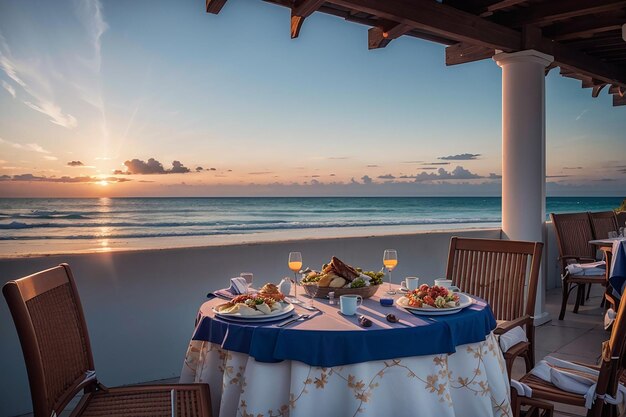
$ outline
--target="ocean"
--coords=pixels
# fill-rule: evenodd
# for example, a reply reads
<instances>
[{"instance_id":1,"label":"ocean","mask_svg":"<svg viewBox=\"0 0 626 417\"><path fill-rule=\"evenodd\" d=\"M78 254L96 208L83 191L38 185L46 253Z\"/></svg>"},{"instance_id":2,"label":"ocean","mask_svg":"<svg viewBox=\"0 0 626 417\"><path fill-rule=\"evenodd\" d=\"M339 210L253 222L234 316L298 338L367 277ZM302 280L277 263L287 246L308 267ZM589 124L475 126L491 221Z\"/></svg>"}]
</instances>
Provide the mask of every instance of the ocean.
<instances>
[{"instance_id":1,"label":"ocean","mask_svg":"<svg viewBox=\"0 0 626 417\"><path fill-rule=\"evenodd\" d=\"M0 243L4 246L20 243L72 241L74 249L85 242L103 240L135 242L165 238L203 237L249 235L280 231L312 231L324 229L343 229L366 228L370 230L393 226L418 227L423 230L454 226L459 228L499 226L501 219L501 200L497 197L341 197L305 198L101 198L79 199L0 199ZM547 212L600 211L614 209L620 205L622 197L548 197Z\"/></svg>"}]
</instances>

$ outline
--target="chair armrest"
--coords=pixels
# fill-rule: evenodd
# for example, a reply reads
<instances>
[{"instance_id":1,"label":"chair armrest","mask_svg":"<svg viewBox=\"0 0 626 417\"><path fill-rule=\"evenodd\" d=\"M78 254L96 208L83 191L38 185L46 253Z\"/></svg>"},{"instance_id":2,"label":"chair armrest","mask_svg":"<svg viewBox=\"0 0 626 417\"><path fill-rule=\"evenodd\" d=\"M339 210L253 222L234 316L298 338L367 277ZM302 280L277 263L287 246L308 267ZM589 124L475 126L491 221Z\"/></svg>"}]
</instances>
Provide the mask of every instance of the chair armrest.
<instances>
[{"instance_id":1,"label":"chair armrest","mask_svg":"<svg viewBox=\"0 0 626 417\"><path fill-rule=\"evenodd\" d=\"M563 255L565 256L560 256L558 259L562 261L564 260L571 259L579 261L579 263L594 262L596 262L596 259L591 257L585 257L570 255Z\"/></svg>"},{"instance_id":2,"label":"chair armrest","mask_svg":"<svg viewBox=\"0 0 626 417\"><path fill-rule=\"evenodd\" d=\"M528 314L524 316L520 317L513 320L504 322L499 324L494 331L494 334L499 335L503 334L512 329L516 327L525 325L532 324L533 320Z\"/></svg>"}]
</instances>

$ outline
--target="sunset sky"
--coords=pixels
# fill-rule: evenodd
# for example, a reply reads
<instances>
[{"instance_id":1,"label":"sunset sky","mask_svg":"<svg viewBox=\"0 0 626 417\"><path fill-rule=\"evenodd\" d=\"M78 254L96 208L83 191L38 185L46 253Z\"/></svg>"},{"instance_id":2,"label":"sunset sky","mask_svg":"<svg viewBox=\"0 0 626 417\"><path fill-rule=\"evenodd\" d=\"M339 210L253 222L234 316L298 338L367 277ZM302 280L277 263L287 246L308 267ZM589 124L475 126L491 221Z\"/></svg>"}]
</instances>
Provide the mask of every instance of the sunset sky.
<instances>
[{"instance_id":1,"label":"sunset sky","mask_svg":"<svg viewBox=\"0 0 626 417\"><path fill-rule=\"evenodd\" d=\"M367 28L318 12L306 21L298 39L289 38L289 9L254 0L229 0L219 16L204 13L204 0L156 1L70 1L40 2L3 0L0 9L0 196L170 196L271 195L498 195L500 191L501 155L501 70L492 60L446 68L443 46L407 37L393 41L386 49L367 51ZM552 195L622 195L626 189L626 107L613 107L606 92L596 99L576 81L560 77L555 69L547 78L548 192Z\"/></svg>"}]
</instances>

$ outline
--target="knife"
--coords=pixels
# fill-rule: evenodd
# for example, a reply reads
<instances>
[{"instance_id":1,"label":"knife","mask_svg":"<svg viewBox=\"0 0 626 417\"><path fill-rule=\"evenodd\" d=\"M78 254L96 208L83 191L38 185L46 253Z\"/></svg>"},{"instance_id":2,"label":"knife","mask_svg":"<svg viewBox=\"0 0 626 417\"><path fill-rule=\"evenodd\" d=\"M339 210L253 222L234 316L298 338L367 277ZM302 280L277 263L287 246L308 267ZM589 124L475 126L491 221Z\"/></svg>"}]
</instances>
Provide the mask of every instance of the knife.
<instances>
[{"instance_id":1,"label":"knife","mask_svg":"<svg viewBox=\"0 0 626 417\"><path fill-rule=\"evenodd\" d=\"M303 316L301 315L295 315L290 318L276 325L278 327L283 327L289 324L298 320Z\"/></svg>"}]
</instances>

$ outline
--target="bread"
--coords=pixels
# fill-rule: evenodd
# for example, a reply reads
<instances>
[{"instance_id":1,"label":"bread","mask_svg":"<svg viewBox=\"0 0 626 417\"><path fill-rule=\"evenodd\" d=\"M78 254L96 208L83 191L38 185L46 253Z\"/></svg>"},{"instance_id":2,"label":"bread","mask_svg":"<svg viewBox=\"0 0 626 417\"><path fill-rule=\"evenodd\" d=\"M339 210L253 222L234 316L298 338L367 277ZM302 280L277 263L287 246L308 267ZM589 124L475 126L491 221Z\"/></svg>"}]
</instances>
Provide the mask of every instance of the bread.
<instances>
[{"instance_id":1,"label":"bread","mask_svg":"<svg viewBox=\"0 0 626 417\"><path fill-rule=\"evenodd\" d=\"M318 286L321 287L328 287L333 279L338 278L336 277L338 276L333 273L327 273L323 275L322 275L319 281L318 282Z\"/></svg>"},{"instance_id":2,"label":"bread","mask_svg":"<svg viewBox=\"0 0 626 417\"><path fill-rule=\"evenodd\" d=\"M277 301L281 301L285 298L284 294L281 293L277 286L271 283L266 283L261 289L258 294L265 297L271 298Z\"/></svg>"},{"instance_id":3,"label":"bread","mask_svg":"<svg viewBox=\"0 0 626 417\"><path fill-rule=\"evenodd\" d=\"M341 288L346 285L347 281L345 278L340 277L336 277L331 281L329 286L333 288Z\"/></svg>"}]
</instances>

